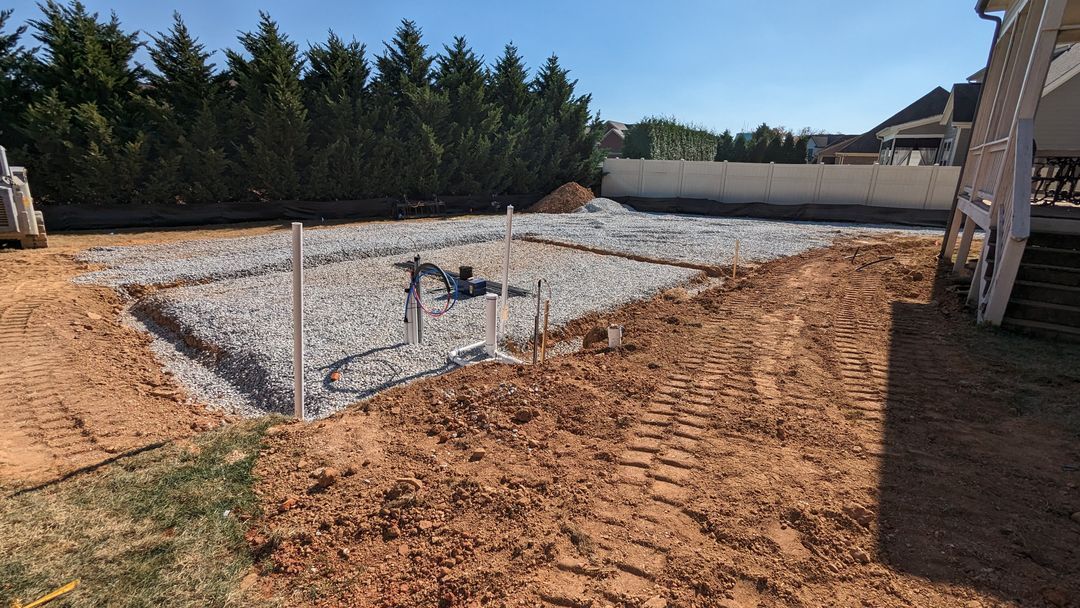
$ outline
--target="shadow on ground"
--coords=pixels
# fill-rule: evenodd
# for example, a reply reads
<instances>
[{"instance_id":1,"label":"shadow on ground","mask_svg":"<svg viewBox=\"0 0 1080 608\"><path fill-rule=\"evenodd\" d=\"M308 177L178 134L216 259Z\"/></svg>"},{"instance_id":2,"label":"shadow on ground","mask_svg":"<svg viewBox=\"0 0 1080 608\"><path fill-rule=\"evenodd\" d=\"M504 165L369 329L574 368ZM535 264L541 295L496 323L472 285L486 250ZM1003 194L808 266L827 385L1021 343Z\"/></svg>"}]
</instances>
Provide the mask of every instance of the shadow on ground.
<instances>
[{"instance_id":1,"label":"shadow on ground","mask_svg":"<svg viewBox=\"0 0 1080 608\"><path fill-rule=\"evenodd\" d=\"M1074 606L1080 602L1080 523L1069 518L1080 507L1080 346L1052 343L976 327L961 309L948 307L956 297L940 289L931 303L894 303L889 355L888 392L880 483L879 548L883 561L892 567L940 583L971 587L1023 605Z\"/></svg>"}]
</instances>

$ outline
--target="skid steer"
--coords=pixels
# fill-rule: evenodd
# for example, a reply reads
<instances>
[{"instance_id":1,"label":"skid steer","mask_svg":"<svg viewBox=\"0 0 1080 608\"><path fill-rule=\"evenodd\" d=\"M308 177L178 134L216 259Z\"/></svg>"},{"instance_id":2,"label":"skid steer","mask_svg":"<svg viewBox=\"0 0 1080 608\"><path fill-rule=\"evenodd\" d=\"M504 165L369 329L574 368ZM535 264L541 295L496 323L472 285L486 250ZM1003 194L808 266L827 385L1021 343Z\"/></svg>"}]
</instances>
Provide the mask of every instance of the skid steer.
<instances>
[{"instance_id":1,"label":"skid steer","mask_svg":"<svg viewBox=\"0 0 1080 608\"><path fill-rule=\"evenodd\" d=\"M29 188L26 169L22 167L13 167L9 165L5 149L0 145L0 241L16 241L24 249L47 247L47 238L42 213L35 210Z\"/></svg>"}]
</instances>

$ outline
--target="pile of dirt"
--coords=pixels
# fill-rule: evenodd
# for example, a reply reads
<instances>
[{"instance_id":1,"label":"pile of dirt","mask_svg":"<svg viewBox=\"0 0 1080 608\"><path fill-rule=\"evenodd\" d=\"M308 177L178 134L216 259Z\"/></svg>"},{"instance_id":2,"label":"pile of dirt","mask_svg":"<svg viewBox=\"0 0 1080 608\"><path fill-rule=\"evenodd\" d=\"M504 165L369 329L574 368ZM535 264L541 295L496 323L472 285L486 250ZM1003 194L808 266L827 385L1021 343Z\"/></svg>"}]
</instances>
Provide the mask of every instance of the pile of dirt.
<instances>
[{"instance_id":1,"label":"pile of dirt","mask_svg":"<svg viewBox=\"0 0 1080 608\"><path fill-rule=\"evenodd\" d=\"M594 199L595 195L590 189L586 188L575 182L568 182L547 195L529 208L528 212L547 213L571 213Z\"/></svg>"}]
</instances>

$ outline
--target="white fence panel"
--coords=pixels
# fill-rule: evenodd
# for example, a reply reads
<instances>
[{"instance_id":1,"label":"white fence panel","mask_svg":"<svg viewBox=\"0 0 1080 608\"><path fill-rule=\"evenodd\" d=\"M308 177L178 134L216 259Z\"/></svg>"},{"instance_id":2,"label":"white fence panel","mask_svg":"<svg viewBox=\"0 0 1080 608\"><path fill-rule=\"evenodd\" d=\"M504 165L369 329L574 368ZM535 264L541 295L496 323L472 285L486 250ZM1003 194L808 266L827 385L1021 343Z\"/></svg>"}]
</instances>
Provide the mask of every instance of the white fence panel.
<instances>
[{"instance_id":1,"label":"white fence panel","mask_svg":"<svg viewBox=\"0 0 1080 608\"><path fill-rule=\"evenodd\" d=\"M873 206L921 209L925 208L932 180L936 167L930 166L879 166L869 205Z\"/></svg>"},{"instance_id":2,"label":"white fence panel","mask_svg":"<svg viewBox=\"0 0 1080 608\"><path fill-rule=\"evenodd\" d=\"M719 162L689 161L684 164L682 191L682 198L717 199L723 182L726 163Z\"/></svg>"},{"instance_id":3,"label":"white fence panel","mask_svg":"<svg viewBox=\"0 0 1080 608\"><path fill-rule=\"evenodd\" d=\"M822 176L819 192L816 202L821 204L862 205L866 204L872 187L875 166L843 165L825 165L825 170Z\"/></svg>"},{"instance_id":4,"label":"white fence panel","mask_svg":"<svg viewBox=\"0 0 1080 608\"><path fill-rule=\"evenodd\" d=\"M604 173L602 187L605 196L613 197L626 196L639 196L641 187L640 178L645 161L638 159L606 159L604 165Z\"/></svg>"},{"instance_id":5,"label":"white fence panel","mask_svg":"<svg viewBox=\"0 0 1080 608\"><path fill-rule=\"evenodd\" d=\"M644 166L644 177L641 196L650 197L677 197L679 192L680 172L681 161L647 161Z\"/></svg>"},{"instance_id":6,"label":"white fence panel","mask_svg":"<svg viewBox=\"0 0 1080 608\"><path fill-rule=\"evenodd\" d=\"M769 184L770 164L756 163L728 163L725 185L721 198L722 202L735 203L762 202L766 200Z\"/></svg>"},{"instance_id":7,"label":"white fence panel","mask_svg":"<svg viewBox=\"0 0 1080 608\"><path fill-rule=\"evenodd\" d=\"M814 202L816 193L817 183L821 165L777 164L773 166L771 183L768 198L765 202L776 204L801 204Z\"/></svg>"},{"instance_id":8,"label":"white fence panel","mask_svg":"<svg viewBox=\"0 0 1080 608\"><path fill-rule=\"evenodd\" d=\"M689 198L714 200L724 203L766 202L773 204L834 204L941 210L950 210L961 167L922 167L859 165L817 165L645 160L637 159L609 159L605 161L602 193L607 197L636 196L651 198Z\"/></svg>"}]
</instances>

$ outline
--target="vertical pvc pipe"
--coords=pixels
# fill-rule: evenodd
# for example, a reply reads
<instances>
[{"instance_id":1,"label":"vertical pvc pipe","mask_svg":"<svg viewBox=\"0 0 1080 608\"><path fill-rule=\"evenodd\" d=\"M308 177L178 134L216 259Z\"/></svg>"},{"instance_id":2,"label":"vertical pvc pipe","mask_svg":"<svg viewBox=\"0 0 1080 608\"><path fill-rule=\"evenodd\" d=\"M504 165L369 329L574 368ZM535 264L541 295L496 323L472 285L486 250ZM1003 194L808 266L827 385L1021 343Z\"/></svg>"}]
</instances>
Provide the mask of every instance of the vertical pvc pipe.
<instances>
[{"instance_id":1,"label":"vertical pvc pipe","mask_svg":"<svg viewBox=\"0 0 1080 608\"><path fill-rule=\"evenodd\" d=\"M541 303L541 293L542 279L537 281L536 311L534 318L534 329L532 345L532 365L538 362L540 342L540 325Z\"/></svg>"},{"instance_id":2,"label":"vertical pvc pipe","mask_svg":"<svg viewBox=\"0 0 1080 608\"><path fill-rule=\"evenodd\" d=\"M513 210L513 205L508 205L507 210L505 244L505 254L502 278L501 306L498 338L504 336L506 332L506 327L509 316L508 302L509 270L511 250Z\"/></svg>"},{"instance_id":3,"label":"vertical pvc pipe","mask_svg":"<svg viewBox=\"0 0 1080 608\"><path fill-rule=\"evenodd\" d=\"M498 296L495 294L485 294L485 350L488 356L494 356L497 349L497 308Z\"/></svg>"},{"instance_id":4,"label":"vertical pvc pipe","mask_svg":"<svg viewBox=\"0 0 1080 608\"><path fill-rule=\"evenodd\" d=\"M303 224L295 221L292 225L292 270L293 329L294 387L294 414L297 419L304 420L305 416L304 403L304 334L303 279Z\"/></svg>"}]
</instances>

